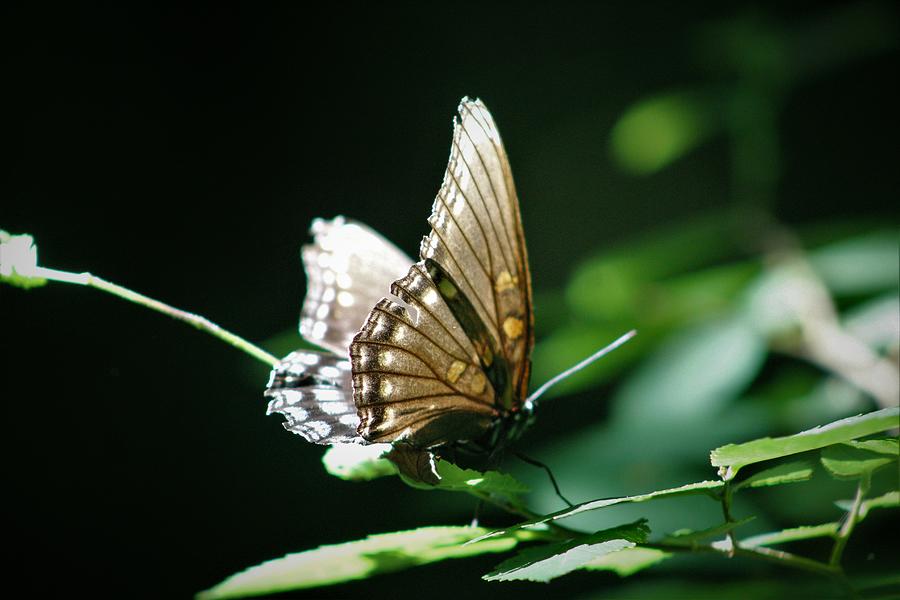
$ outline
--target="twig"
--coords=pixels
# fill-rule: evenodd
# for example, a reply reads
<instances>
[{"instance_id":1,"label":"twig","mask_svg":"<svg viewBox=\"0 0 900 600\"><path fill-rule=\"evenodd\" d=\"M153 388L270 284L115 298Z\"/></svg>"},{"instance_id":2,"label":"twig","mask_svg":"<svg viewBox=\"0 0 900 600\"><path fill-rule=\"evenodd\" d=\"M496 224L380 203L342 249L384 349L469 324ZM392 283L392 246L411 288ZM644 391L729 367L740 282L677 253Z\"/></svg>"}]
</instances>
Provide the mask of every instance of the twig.
<instances>
[{"instance_id":1,"label":"twig","mask_svg":"<svg viewBox=\"0 0 900 600\"><path fill-rule=\"evenodd\" d=\"M209 334L246 353L273 368L279 362L276 357L241 337L223 328L202 316L179 309L88 273L74 273L41 267L37 267L34 272L34 276L60 282L83 285L104 291L129 301L162 313L181 321Z\"/></svg>"},{"instance_id":2,"label":"twig","mask_svg":"<svg viewBox=\"0 0 900 600\"><path fill-rule=\"evenodd\" d=\"M839 566L844 549L855 526L858 520L860 508L864 498L868 492L870 485L870 474L866 473L860 478L852 506L846 515L843 524L840 528L835 537L835 541L830 558L830 565L834 567Z\"/></svg>"}]
</instances>

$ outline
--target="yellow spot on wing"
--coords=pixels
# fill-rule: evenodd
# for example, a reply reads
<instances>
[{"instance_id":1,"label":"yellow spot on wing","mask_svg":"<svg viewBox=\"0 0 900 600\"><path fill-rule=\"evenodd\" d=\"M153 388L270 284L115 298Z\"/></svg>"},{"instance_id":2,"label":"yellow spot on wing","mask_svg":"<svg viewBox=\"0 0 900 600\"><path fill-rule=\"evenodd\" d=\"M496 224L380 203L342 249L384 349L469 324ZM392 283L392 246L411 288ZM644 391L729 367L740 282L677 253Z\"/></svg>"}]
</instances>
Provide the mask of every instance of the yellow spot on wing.
<instances>
[{"instance_id":1,"label":"yellow spot on wing","mask_svg":"<svg viewBox=\"0 0 900 600\"><path fill-rule=\"evenodd\" d=\"M486 387L487 383L486 377L484 375L481 371L476 371L471 380L472 392L476 395L481 395L484 391Z\"/></svg>"},{"instance_id":2,"label":"yellow spot on wing","mask_svg":"<svg viewBox=\"0 0 900 600\"><path fill-rule=\"evenodd\" d=\"M516 289L518 282L518 277L511 276L509 272L504 269L497 277L495 284L495 290L499 293L512 289Z\"/></svg>"},{"instance_id":3,"label":"yellow spot on wing","mask_svg":"<svg viewBox=\"0 0 900 600\"><path fill-rule=\"evenodd\" d=\"M455 360L451 365L448 370L446 375L447 379L450 383L456 383L459 378L466 368L466 364L459 360Z\"/></svg>"},{"instance_id":4,"label":"yellow spot on wing","mask_svg":"<svg viewBox=\"0 0 900 600\"><path fill-rule=\"evenodd\" d=\"M521 336L524 330L524 325L522 320L516 317L510 316L505 319L502 325L502 327L508 339L513 340Z\"/></svg>"}]
</instances>

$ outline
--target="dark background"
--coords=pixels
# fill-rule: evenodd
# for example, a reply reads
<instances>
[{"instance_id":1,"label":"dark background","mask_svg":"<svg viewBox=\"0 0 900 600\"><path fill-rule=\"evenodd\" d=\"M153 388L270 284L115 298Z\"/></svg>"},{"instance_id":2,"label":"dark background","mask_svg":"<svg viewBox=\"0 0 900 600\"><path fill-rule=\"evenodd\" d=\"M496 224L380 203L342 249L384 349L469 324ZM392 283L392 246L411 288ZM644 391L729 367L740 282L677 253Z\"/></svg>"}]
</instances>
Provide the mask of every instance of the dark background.
<instances>
[{"instance_id":1,"label":"dark background","mask_svg":"<svg viewBox=\"0 0 900 600\"><path fill-rule=\"evenodd\" d=\"M609 155L609 131L630 103L661 90L728 78L696 53L697 32L708 24L749 15L778 29L800 27L843 7L809 3L781 5L665 4L546 5L494 4L340 6L323 13L297 5L157 6L112 3L69 7L34 5L6 10L4 83L10 160L0 200L0 228L36 236L42 265L97 275L202 315L259 343L295 326L304 287L298 252L312 218L341 214L364 221L413 255L445 167L455 106L464 94L483 98L502 131L519 190L535 288L539 292L563 285L578 259L681 216L719 209L731 200L726 143L712 141L654 177L639 178L618 170ZM393 477L363 485L330 478L319 465L321 450L283 432L279 418L264 416L265 367L214 339L157 314L93 290L55 284L29 292L2 286L3 390L6 432L6 546L16 554L10 579L39 592L89 592L95 595L185 597L247 566L291 552L427 524L468 522L472 508L466 500L408 489ZM898 179L896 164L897 44L842 65L791 90L780 118L784 158L774 215L790 226L851 216L895 220ZM500 559L459 560L316 592L312 596L384 596L394 592L441 597L508 593L527 598L547 595L544 586L486 584L477 578ZM614 576L580 573L554 583L553 595L569 595L619 585ZM577 428L584 418L557 405L533 431L534 438ZM874 3L886 17L889 30L896 22L894 12Z\"/></svg>"}]
</instances>

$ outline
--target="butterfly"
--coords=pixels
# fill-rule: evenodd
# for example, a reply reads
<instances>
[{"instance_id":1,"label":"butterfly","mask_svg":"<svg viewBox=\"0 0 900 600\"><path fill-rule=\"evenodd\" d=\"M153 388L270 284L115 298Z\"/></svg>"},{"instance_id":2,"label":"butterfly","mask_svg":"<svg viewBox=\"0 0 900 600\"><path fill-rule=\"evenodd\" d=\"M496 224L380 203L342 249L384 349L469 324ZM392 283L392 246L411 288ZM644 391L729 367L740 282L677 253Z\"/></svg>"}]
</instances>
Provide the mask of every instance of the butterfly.
<instances>
[{"instance_id":1,"label":"butterfly","mask_svg":"<svg viewBox=\"0 0 900 600\"><path fill-rule=\"evenodd\" d=\"M494 456L530 424L533 404L526 399L534 341L531 281L520 211L509 162L493 117L481 101L464 98L458 108L448 165L429 218L430 232L422 240L417 263L368 226L338 216L333 221L314 220L311 231L315 241L301 250L308 283L300 320L301 337L330 353L299 350L288 355L273 369L265 394L269 401L268 412L285 415L285 428L314 443L392 443L389 457L405 475L420 481L435 482L434 455L458 462Z\"/></svg>"}]
</instances>

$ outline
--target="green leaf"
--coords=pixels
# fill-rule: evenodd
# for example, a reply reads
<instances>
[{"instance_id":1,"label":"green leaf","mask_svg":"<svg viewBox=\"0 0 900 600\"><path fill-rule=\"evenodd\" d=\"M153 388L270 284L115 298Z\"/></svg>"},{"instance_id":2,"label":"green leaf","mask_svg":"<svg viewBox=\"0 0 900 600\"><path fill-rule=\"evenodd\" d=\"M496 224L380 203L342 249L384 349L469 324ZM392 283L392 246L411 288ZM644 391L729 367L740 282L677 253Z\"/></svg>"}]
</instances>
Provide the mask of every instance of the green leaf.
<instances>
[{"instance_id":1,"label":"green leaf","mask_svg":"<svg viewBox=\"0 0 900 600\"><path fill-rule=\"evenodd\" d=\"M644 518L633 523L601 531L564 542L543 545L526 549L502 563L493 571L482 578L487 581L503 581L522 580L546 582L580 568L594 560L607 554L634 547L636 543L645 542L650 532Z\"/></svg>"},{"instance_id":2,"label":"green leaf","mask_svg":"<svg viewBox=\"0 0 900 600\"><path fill-rule=\"evenodd\" d=\"M663 538L663 543L688 547L693 547L700 541L712 537L719 537L755 519L753 515L740 520L724 523L705 529L696 531L690 530L685 530L677 531Z\"/></svg>"},{"instance_id":3,"label":"green leaf","mask_svg":"<svg viewBox=\"0 0 900 600\"><path fill-rule=\"evenodd\" d=\"M521 523L506 529L495 530L477 538L474 541L505 535L519 530L537 527L549 522L564 519L584 512L624 503L638 503L658 499L700 494L709 495L714 495L716 490L723 487L724 483L720 481L703 481L640 495L589 501L548 515Z\"/></svg>"},{"instance_id":4,"label":"green leaf","mask_svg":"<svg viewBox=\"0 0 900 600\"><path fill-rule=\"evenodd\" d=\"M507 497L527 493L529 488L510 475L496 471L481 472L471 469L463 469L454 464L444 460L436 460L437 473L441 479L438 485L432 488L450 491L465 491L473 489L482 492L503 495Z\"/></svg>"},{"instance_id":5,"label":"green leaf","mask_svg":"<svg viewBox=\"0 0 900 600\"><path fill-rule=\"evenodd\" d=\"M342 479L356 481L365 481L397 473L397 469L393 463L381 456L392 447L388 444L373 444L369 445L351 444L337 444L330 447L321 458L327 472Z\"/></svg>"},{"instance_id":6,"label":"green leaf","mask_svg":"<svg viewBox=\"0 0 900 600\"><path fill-rule=\"evenodd\" d=\"M236 574L197 596L204 599L236 598L330 585L352 580L363 579L379 573L391 572L452 558L460 558L487 553L504 552L514 547L519 540L510 537L472 544L463 544L486 531L482 528L464 527L427 527L414 530L375 535L362 540L326 546L268 561Z\"/></svg>"},{"instance_id":7,"label":"green leaf","mask_svg":"<svg viewBox=\"0 0 900 600\"><path fill-rule=\"evenodd\" d=\"M740 444L729 444L713 450L710 455L711 465L720 468L723 478L729 481L744 466L815 449L873 434L898 426L898 418L900 411L897 407L891 407L869 413L843 419L793 435L775 438L763 438Z\"/></svg>"},{"instance_id":8,"label":"green leaf","mask_svg":"<svg viewBox=\"0 0 900 600\"><path fill-rule=\"evenodd\" d=\"M625 548L619 551L608 553L592 560L580 568L587 570L606 570L616 572L620 577L625 577L650 567L670 557L672 554L658 549L636 546L629 548Z\"/></svg>"},{"instance_id":9,"label":"green leaf","mask_svg":"<svg viewBox=\"0 0 900 600\"><path fill-rule=\"evenodd\" d=\"M790 542L821 537L835 537L839 528L839 523L834 522L819 525L790 528L775 532L761 534L744 539L739 542L740 546L751 548L761 546L770 546Z\"/></svg>"},{"instance_id":10,"label":"green leaf","mask_svg":"<svg viewBox=\"0 0 900 600\"><path fill-rule=\"evenodd\" d=\"M838 479L855 479L870 475L877 469L897 461L897 444L895 440L871 440L863 442L836 444L823 449L821 453L821 462L832 476ZM869 448L878 448L875 451Z\"/></svg>"},{"instance_id":11,"label":"green leaf","mask_svg":"<svg viewBox=\"0 0 900 600\"><path fill-rule=\"evenodd\" d=\"M26 234L14 235L0 229L0 281L25 289L42 286L48 282L45 278L37 277L34 273L37 268L37 249L31 236Z\"/></svg>"},{"instance_id":12,"label":"green leaf","mask_svg":"<svg viewBox=\"0 0 900 600\"><path fill-rule=\"evenodd\" d=\"M769 469L760 472L738 483L734 488L736 490L745 487L755 488L760 487L772 486L809 480L813 474L813 465L807 461L797 461L795 462L785 463Z\"/></svg>"}]
</instances>

